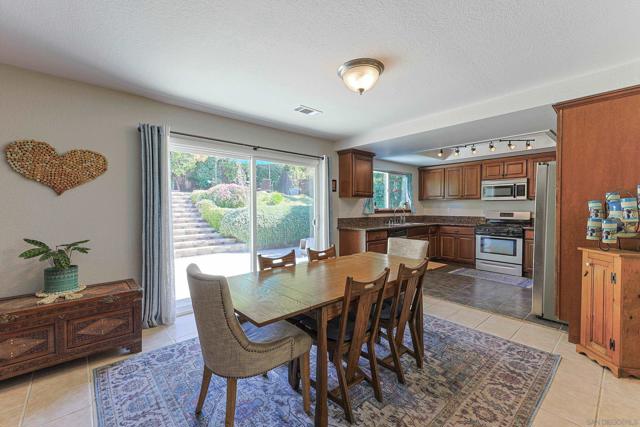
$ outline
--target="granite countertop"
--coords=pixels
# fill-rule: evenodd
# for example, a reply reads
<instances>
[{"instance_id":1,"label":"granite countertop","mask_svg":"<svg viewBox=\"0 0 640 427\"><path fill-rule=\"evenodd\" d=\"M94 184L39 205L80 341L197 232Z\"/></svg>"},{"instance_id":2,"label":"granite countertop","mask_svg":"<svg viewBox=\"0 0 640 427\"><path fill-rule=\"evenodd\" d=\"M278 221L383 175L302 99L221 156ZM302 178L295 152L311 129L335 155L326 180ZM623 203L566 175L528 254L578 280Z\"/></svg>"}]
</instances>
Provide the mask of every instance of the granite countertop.
<instances>
[{"instance_id":1,"label":"granite countertop","mask_svg":"<svg viewBox=\"0 0 640 427\"><path fill-rule=\"evenodd\" d=\"M340 226L337 228L341 230L364 231L369 231L384 230L397 229L412 228L426 226L452 226L473 227L476 225L472 224L465 224L449 222L427 222L423 223L411 223L399 225L383 225L361 226Z\"/></svg>"}]
</instances>

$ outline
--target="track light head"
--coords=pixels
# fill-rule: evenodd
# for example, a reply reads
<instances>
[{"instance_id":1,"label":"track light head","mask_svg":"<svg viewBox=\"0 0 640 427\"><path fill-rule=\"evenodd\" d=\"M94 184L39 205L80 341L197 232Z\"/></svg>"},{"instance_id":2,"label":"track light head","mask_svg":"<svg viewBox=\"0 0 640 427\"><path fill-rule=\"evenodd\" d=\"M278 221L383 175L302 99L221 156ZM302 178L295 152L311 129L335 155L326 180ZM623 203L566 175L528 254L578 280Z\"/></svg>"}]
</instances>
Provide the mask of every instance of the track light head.
<instances>
[{"instance_id":1,"label":"track light head","mask_svg":"<svg viewBox=\"0 0 640 427\"><path fill-rule=\"evenodd\" d=\"M444 151L443 153L443 149L440 149L437 155L439 157L443 157Z\"/></svg>"}]
</instances>

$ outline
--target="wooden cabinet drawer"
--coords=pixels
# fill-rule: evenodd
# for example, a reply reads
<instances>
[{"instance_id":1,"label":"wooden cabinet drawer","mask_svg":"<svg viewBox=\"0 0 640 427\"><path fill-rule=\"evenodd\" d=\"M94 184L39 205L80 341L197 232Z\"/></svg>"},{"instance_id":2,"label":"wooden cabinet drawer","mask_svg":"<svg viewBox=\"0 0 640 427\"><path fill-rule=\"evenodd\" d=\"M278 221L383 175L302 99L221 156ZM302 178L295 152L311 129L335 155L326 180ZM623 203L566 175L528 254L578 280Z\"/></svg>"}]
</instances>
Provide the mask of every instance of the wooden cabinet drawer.
<instances>
[{"instance_id":1,"label":"wooden cabinet drawer","mask_svg":"<svg viewBox=\"0 0 640 427\"><path fill-rule=\"evenodd\" d=\"M377 230L375 231L368 231L367 234L366 240L369 241L380 240L387 239L387 231L385 230Z\"/></svg>"},{"instance_id":2,"label":"wooden cabinet drawer","mask_svg":"<svg viewBox=\"0 0 640 427\"><path fill-rule=\"evenodd\" d=\"M0 366L4 366L23 361L37 358L56 353L55 342L55 329L53 324L43 326L8 334L2 334L0 337Z\"/></svg>"},{"instance_id":3,"label":"wooden cabinet drawer","mask_svg":"<svg viewBox=\"0 0 640 427\"><path fill-rule=\"evenodd\" d=\"M474 232L474 227L468 226L440 226L440 233L443 234L466 235L473 235L475 231Z\"/></svg>"},{"instance_id":4,"label":"wooden cabinet drawer","mask_svg":"<svg viewBox=\"0 0 640 427\"><path fill-rule=\"evenodd\" d=\"M66 324L66 334L67 338L66 347L70 349L95 343L122 336L133 334L134 330L134 325L133 310L128 308L120 310L102 313L90 316L86 316L68 320Z\"/></svg>"},{"instance_id":5,"label":"wooden cabinet drawer","mask_svg":"<svg viewBox=\"0 0 640 427\"><path fill-rule=\"evenodd\" d=\"M422 236L426 236L428 233L426 225L421 227L416 227L407 229L407 235L409 238L413 237Z\"/></svg>"},{"instance_id":6,"label":"wooden cabinet drawer","mask_svg":"<svg viewBox=\"0 0 640 427\"><path fill-rule=\"evenodd\" d=\"M387 252L387 240L383 240L379 241L367 242L367 251L370 252L376 252L386 254Z\"/></svg>"}]
</instances>

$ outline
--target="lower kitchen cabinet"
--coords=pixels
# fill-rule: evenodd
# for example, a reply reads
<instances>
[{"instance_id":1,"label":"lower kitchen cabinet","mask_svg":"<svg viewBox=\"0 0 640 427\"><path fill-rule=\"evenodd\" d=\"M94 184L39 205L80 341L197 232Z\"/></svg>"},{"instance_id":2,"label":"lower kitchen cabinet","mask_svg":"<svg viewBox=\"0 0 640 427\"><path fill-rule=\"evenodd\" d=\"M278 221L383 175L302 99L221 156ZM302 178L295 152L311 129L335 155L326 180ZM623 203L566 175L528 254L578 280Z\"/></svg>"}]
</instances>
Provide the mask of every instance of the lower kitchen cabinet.
<instances>
[{"instance_id":1,"label":"lower kitchen cabinet","mask_svg":"<svg viewBox=\"0 0 640 427\"><path fill-rule=\"evenodd\" d=\"M526 277L532 277L533 273L534 263L534 234L533 230L525 230L524 247L523 268L523 272Z\"/></svg>"},{"instance_id":2,"label":"lower kitchen cabinet","mask_svg":"<svg viewBox=\"0 0 640 427\"><path fill-rule=\"evenodd\" d=\"M387 240L385 239L386 240L373 241L367 242L367 246L366 250L369 252L387 253Z\"/></svg>"},{"instance_id":3,"label":"lower kitchen cabinet","mask_svg":"<svg viewBox=\"0 0 640 427\"><path fill-rule=\"evenodd\" d=\"M439 246L440 252L438 258L449 261L472 264L475 263L475 237L473 234L473 228L469 227L457 227L447 226L442 229L456 234L441 233L438 237L439 241Z\"/></svg>"}]
</instances>

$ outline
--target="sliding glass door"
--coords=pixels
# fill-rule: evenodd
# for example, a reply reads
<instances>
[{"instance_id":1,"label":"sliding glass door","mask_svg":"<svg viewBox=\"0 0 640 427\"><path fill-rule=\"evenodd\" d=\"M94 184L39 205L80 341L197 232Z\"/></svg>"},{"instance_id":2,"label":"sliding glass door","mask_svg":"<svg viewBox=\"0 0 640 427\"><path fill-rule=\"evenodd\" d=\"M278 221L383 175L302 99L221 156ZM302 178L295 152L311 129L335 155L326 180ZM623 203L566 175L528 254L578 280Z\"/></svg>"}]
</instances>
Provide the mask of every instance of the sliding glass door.
<instances>
[{"instance_id":1,"label":"sliding glass door","mask_svg":"<svg viewBox=\"0 0 640 427\"><path fill-rule=\"evenodd\" d=\"M316 248L316 169L315 165L294 164L262 159L256 159L255 164L256 211L256 249L258 253L268 256L282 255L295 250L297 262L307 261L306 247Z\"/></svg>"},{"instance_id":2,"label":"sliding glass door","mask_svg":"<svg viewBox=\"0 0 640 427\"><path fill-rule=\"evenodd\" d=\"M199 141L172 139L170 158L172 197L173 238L177 313L189 311L191 306L186 273L187 266L194 262L206 274L232 276L257 270L257 253L269 256L281 255L292 250L296 252L297 263L306 261L306 247L316 248L323 244L318 238L319 206L327 201L319 199L319 184L320 164L319 160L258 156L249 151L231 150L227 147Z\"/></svg>"}]
</instances>

